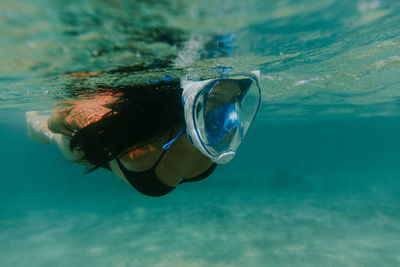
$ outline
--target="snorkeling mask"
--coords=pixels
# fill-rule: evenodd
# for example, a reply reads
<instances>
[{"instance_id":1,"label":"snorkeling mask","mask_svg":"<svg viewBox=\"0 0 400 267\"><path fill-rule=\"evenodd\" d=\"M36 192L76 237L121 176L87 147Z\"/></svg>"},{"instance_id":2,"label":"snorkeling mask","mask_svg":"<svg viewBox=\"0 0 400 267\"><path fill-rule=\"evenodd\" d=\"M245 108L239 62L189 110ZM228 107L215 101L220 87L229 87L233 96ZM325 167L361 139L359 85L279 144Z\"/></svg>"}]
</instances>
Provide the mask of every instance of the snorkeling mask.
<instances>
[{"instance_id":1,"label":"snorkeling mask","mask_svg":"<svg viewBox=\"0 0 400 267\"><path fill-rule=\"evenodd\" d=\"M228 163L234 156L249 127L256 115L261 101L261 90L259 86L260 71L255 71L248 74L242 74L226 76L219 78L202 81L182 81L181 85L183 89L182 97L186 126L186 133L190 140L200 151L214 162L220 164Z\"/></svg>"}]
</instances>

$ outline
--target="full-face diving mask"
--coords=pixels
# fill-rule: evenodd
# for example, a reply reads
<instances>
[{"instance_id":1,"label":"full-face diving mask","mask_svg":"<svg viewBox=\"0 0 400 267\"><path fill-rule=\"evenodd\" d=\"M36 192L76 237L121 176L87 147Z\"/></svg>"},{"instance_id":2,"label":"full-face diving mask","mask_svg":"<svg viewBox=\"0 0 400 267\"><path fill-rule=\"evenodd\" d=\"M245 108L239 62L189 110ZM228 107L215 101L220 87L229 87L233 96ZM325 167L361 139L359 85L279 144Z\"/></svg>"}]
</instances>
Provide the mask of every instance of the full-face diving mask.
<instances>
[{"instance_id":1,"label":"full-face diving mask","mask_svg":"<svg viewBox=\"0 0 400 267\"><path fill-rule=\"evenodd\" d=\"M183 81L181 85L183 89L182 99L184 106L184 111L186 126L186 133L190 140L200 151L214 162L220 164L224 164L230 161L235 155L238 148L257 112L261 101L261 91L259 85L259 81L260 71L255 71L248 74L235 75L202 81Z\"/></svg>"}]
</instances>

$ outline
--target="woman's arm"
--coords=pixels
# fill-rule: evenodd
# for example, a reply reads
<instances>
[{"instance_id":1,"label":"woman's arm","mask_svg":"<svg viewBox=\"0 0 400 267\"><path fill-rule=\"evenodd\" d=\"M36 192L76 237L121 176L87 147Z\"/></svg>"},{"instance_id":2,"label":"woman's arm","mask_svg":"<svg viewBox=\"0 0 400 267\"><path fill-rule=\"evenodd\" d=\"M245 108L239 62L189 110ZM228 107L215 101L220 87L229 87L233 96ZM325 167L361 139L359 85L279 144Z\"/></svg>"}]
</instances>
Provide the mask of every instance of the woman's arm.
<instances>
[{"instance_id":1,"label":"woman's arm","mask_svg":"<svg viewBox=\"0 0 400 267\"><path fill-rule=\"evenodd\" d=\"M118 99L116 96L108 95L99 95L94 98L77 101L68 101L62 103L63 106L72 106L72 107L55 110L51 116L47 119L47 127L51 132L55 133L53 142L67 159L84 166L90 166L90 163L82 160L83 155L81 151L70 151L70 141L75 132L85 127L90 124L98 121L107 113L112 110L103 105L109 104Z\"/></svg>"},{"instance_id":2,"label":"woman's arm","mask_svg":"<svg viewBox=\"0 0 400 267\"><path fill-rule=\"evenodd\" d=\"M48 127L53 133L66 135L70 137L72 137L74 131L72 129L68 128L64 122L65 119L69 114L72 108L68 108L70 109L62 109L54 111L50 117L49 118L47 122Z\"/></svg>"},{"instance_id":3,"label":"woman's arm","mask_svg":"<svg viewBox=\"0 0 400 267\"><path fill-rule=\"evenodd\" d=\"M48 126L51 131L55 133L63 134L68 136L72 136L74 132L87 126L92 123L99 121L104 115L111 111L111 109L104 106L116 101L118 99L117 96L112 95L108 94L102 94L104 95L99 95L90 99L80 101L70 102L73 106L69 108L61 109L55 111L50 117L48 121Z\"/></svg>"}]
</instances>

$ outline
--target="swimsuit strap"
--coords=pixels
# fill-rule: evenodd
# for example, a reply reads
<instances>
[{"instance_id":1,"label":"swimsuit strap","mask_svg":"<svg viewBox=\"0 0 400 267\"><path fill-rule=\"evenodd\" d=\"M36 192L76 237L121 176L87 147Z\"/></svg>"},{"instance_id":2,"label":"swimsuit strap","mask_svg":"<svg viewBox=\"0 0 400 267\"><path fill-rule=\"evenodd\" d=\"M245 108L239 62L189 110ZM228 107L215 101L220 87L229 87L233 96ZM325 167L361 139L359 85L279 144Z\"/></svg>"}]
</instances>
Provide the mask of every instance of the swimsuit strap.
<instances>
[{"instance_id":1,"label":"swimsuit strap","mask_svg":"<svg viewBox=\"0 0 400 267\"><path fill-rule=\"evenodd\" d=\"M152 170L156 168L163 157L167 151L168 150L164 150L164 148L162 153L156 162L151 169ZM168 142L171 141L173 132L174 130L174 128L172 128L170 135L168 139Z\"/></svg>"}]
</instances>

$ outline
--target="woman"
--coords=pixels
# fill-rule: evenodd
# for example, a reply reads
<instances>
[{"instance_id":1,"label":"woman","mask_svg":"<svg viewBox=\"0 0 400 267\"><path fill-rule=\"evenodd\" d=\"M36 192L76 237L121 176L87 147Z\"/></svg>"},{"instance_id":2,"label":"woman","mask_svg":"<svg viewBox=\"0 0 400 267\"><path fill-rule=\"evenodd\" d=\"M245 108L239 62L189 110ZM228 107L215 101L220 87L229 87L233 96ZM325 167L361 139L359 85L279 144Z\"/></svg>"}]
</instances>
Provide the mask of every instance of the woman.
<instances>
[{"instance_id":1,"label":"woman","mask_svg":"<svg viewBox=\"0 0 400 267\"><path fill-rule=\"evenodd\" d=\"M27 113L28 130L32 138L38 141L55 144L68 159L87 166L91 166L90 171L103 167L108 169L127 182L140 192L149 196L161 196L170 192L182 183L201 180L209 176L218 165L229 162L233 157L250 124L257 112L260 101L260 89L258 85L259 71L245 75L237 75L197 82L188 81L184 82L174 81L168 78L145 85L136 85L107 89L103 88L103 93L85 100L72 102L72 107L55 111L50 117L44 117L32 112Z\"/></svg>"}]
</instances>

